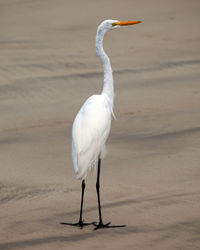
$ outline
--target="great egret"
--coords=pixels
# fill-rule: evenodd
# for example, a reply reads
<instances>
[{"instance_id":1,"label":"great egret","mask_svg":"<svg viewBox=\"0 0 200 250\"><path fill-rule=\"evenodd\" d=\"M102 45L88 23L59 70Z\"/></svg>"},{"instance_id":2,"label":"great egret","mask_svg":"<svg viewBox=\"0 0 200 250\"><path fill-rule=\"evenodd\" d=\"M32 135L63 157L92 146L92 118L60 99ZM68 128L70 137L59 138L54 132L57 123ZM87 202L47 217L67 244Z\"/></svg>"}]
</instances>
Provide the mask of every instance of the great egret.
<instances>
[{"instance_id":1,"label":"great egret","mask_svg":"<svg viewBox=\"0 0 200 250\"><path fill-rule=\"evenodd\" d=\"M80 217L78 223L60 223L63 224L77 226L81 228L86 225L95 224L95 229L113 227L122 227L126 225L112 226L109 224L111 223L103 224L101 211L100 196L99 190L100 186L100 176L101 160L105 155L105 144L109 134L111 125L111 117L113 113L113 102L114 96L113 81L112 70L109 58L103 48L103 39L106 32L110 30L118 28L121 26L131 25L140 23L140 21L128 21L108 20L104 20L98 27L96 35L96 53L102 63L104 70L104 84L103 89L100 95L93 95L87 99L76 116L72 128L72 159L76 178L82 180L82 193L81 200ZM97 192L99 215L99 223L84 223L82 219L83 202L85 186L85 179L88 172L98 163L96 187Z\"/></svg>"}]
</instances>

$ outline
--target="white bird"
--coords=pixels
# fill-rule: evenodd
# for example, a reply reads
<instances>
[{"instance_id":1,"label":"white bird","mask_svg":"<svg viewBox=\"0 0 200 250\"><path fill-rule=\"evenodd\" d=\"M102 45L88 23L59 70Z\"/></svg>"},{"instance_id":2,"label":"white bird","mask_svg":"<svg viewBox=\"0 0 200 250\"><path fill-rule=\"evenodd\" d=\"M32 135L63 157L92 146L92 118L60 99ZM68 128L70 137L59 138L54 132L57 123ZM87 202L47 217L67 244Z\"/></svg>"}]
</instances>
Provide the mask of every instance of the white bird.
<instances>
[{"instance_id":1,"label":"white bird","mask_svg":"<svg viewBox=\"0 0 200 250\"><path fill-rule=\"evenodd\" d=\"M96 53L102 63L104 71L104 83L102 92L98 95L93 95L87 99L76 116L72 128L72 159L76 178L82 180L82 190L80 214L80 218L78 223L66 223L62 222L61 224L73 225L81 228L85 225L93 224L91 223L83 223L82 216L83 202L85 186L85 179L88 173L98 162L97 179L96 185L99 213L99 224L92 223L96 225L95 229L109 227L121 227L125 225L115 226L109 226L110 223L104 224L102 220L100 198L99 190L100 184L99 185L100 174L101 160L105 155L105 144L109 134L111 125L111 117L113 114L113 105L114 97L113 78L111 64L109 58L103 48L103 39L106 32L113 29L119 28L120 26L131 25L140 23L140 21L127 21L123 22L116 20L104 20L98 27L96 35Z\"/></svg>"}]
</instances>

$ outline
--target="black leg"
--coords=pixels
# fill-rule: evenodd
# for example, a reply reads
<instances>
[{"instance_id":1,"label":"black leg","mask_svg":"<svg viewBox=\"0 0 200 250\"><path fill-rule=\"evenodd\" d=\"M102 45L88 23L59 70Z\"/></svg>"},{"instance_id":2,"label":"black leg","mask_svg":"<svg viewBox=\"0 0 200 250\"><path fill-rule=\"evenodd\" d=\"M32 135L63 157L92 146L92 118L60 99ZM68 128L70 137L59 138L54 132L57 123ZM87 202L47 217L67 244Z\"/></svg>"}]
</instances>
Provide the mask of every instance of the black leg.
<instances>
[{"instance_id":1,"label":"black leg","mask_svg":"<svg viewBox=\"0 0 200 250\"><path fill-rule=\"evenodd\" d=\"M96 188L98 201L99 217L99 224L102 224L103 226L102 219L101 209L100 196L99 190L100 188L100 175L101 163L101 159L98 159L98 166L97 175Z\"/></svg>"},{"instance_id":2,"label":"black leg","mask_svg":"<svg viewBox=\"0 0 200 250\"><path fill-rule=\"evenodd\" d=\"M84 196L85 184L85 180L83 180L82 183L82 190L81 203L80 214L79 223L81 224L83 222L82 218L83 204Z\"/></svg>"},{"instance_id":3,"label":"black leg","mask_svg":"<svg viewBox=\"0 0 200 250\"><path fill-rule=\"evenodd\" d=\"M81 200L80 215L79 221L76 223L71 223L61 222L60 224L66 225L77 226L81 228L84 226L86 226L94 223L95 222L89 223L84 223L82 219L83 204L84 196L85 184L85 180L83 180L82 183L82 191Z\"/></svg>"},{"instance_id":4,"label":"black leg","mask_svg":"<svg viewBox=\"0 0 200 250\"><path fill-rule=\"evenodd\" d=\"M99 193L100 185L100 174L101 164L101 160L99 157L98 162L97 179L96 185L97 195L98 201L99 217L99 222L98 224L94 223L95 226L97 226L93 229L96 230L100 228L110 228L121 227L125 227L125 225L110 225L110 222L105 224L103 224L102 217L101 209L100 196L100 191Z\"/></svg>"}]
</instances>

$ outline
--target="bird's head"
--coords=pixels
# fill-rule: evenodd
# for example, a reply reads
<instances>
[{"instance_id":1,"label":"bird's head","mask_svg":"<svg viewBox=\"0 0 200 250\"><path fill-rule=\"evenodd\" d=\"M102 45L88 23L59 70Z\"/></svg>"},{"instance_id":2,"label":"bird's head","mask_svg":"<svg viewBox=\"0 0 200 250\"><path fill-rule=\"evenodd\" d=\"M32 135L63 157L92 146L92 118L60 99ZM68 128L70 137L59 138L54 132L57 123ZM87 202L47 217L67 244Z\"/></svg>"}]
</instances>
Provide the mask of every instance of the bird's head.
<instances>
[{"instance_id":1,"label":"bird's head","mask_svg":"<svg viewBox=\"0 0 200 250\"><path fill-rule=\"evenodd\" d=\"M118 28L122 26L132 25L137 24L142 22L140 21L126 21L110 20L106 20L104 21L100 24L101 28L105 30L106 32L110 30Z\"/></svg>"},{"instance_id":2,"label":"bird's head","mask_svg":"<svg viewBox=\"0 0 200 250\"><path fill-rule=\"evenodd\" d=\"M118 28L122 26L132 25L137 24L142 22L140 21L127 21L109 20L105 20L98 26L96 36L96 54L99 56L101 56L103 52L102 51L103 47L102 42L103 44L103 38L106 32L108 32L110 30Z\"/></svg>"}]
</instances>

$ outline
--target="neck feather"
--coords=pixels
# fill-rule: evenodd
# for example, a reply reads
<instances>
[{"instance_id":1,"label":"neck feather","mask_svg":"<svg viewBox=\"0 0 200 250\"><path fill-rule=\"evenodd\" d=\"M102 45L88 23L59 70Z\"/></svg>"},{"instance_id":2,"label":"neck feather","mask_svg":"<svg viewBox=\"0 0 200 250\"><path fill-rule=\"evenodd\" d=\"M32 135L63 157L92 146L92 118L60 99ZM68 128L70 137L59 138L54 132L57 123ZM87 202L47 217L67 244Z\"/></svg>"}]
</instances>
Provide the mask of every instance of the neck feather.
<instances>
[{"instance_id":1,"label":"neck feather","mask_svg":"<svg viewBox=\"0 0 200 250\"><path fill-rule=\"evenodd\" d=\"M97 55L100 59L102 63L104 71L104 84L101 95L102 94L107 95L108 98L111 105L112 108L113 106L114 93L113 80L111 64L109 58L105 52L103 48L103 39L106 32L106 30L100 27L99 27L97 31L96 38L96 53Z\"/></svg>"}]
</instances>

